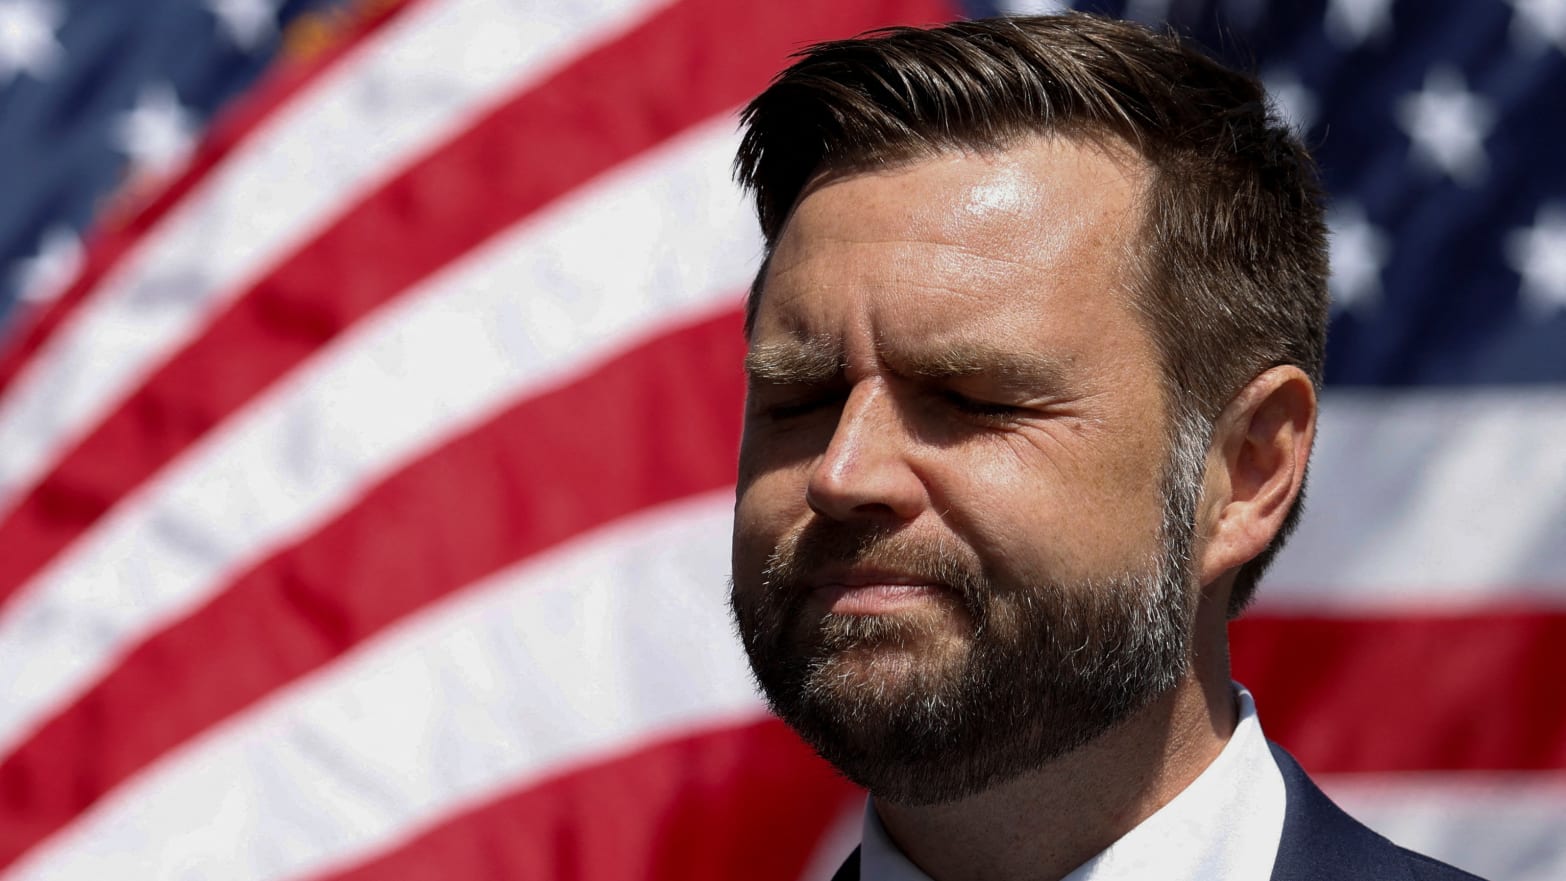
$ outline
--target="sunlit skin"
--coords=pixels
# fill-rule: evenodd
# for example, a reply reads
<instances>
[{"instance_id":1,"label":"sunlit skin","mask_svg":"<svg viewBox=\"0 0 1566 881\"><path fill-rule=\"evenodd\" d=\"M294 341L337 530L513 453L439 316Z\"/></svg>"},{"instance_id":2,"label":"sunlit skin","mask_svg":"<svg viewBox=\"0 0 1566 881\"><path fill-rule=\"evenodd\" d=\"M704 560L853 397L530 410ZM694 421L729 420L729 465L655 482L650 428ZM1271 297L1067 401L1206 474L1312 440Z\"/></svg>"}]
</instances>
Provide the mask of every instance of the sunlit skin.
<instances>
[{"instance_id":1,"label":"sunlit skin","mask_svg":"<svg viewBox=\"0 0 1566 881\"><path fill-rule=\"evenodd\" d=\"M1157 485L1165 454L1164 411L1156 353L1128 303L1127 244L1136 222L1137 167L1061 141L1032 153L956 154L909 168L822 181L800 202L773 257L752 338L752 394L740 475L738 551L763 554L812 518L877 521L925 538L954 540L1021 580L1074 580L1142 565L1155 553L1161 503ZM953 639L964 639L971 625L936 585L900 584L899 573L824 573L813 604L841 611L938 616ZM840 358L848 368L815 377L811 367ZM900 661L880 653L863 662Z\"/></svg>"},{"instance_id":2,"label":"sunlit skin","mask_svg":"<svg viewBox=\"0 0 1566 881\"><path fill-rule=\"evenodd\" d=\"M1145 568L1157 552L1168 415L1158 353L1131 301L1132 271L1146 170L1127 150L1076 140L1036 137L999 152L958 151L885 169L817 177L796 206L770 262L751 340L750 387L736 505L735 571L759 572L774 547L812 524L876 525L916 539L954 546L1013 583L1071 583ZM1285 366L1259 375L1220 416L1199 507L1193 666L1178 687L1099 740L1037 771L959 802L918 808L877 801L884 824L909 857L934 878L1061 877L1168 801L1215 757L1235 724L1228 679L1224 608L1234 569L1264 548L1298 490L1314 422L1315 400L1304 374ZM927 644L862 650L847 668L866 683L897 687L917 668L968 651L973 624L945 587L896 570L837 566L810 575L810 614L917 616L929 624Z\"/></svg>"}]
</instances>

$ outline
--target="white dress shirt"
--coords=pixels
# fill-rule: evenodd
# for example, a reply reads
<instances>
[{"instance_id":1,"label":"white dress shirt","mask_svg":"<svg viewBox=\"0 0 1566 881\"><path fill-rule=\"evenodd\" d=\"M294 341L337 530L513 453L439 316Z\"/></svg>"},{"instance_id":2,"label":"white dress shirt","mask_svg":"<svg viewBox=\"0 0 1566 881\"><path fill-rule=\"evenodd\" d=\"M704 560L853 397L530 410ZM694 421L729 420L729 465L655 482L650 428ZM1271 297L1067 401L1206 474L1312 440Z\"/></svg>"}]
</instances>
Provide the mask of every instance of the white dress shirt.
<instances>
[{"instance_id":1,"label":"white dress shirt","mask_svg":"<svg viewBox=\"0 0 1566 881\"><path fill-rule=\"evenodd\" d=\"M1219 755L1184 791L1104 850L1067 875L1063 881L1142 881L1153 877L1165 881L1256 881L1270 877L1282 833L1286 795L1284 782L1263 734L1250 693L1235 683L1238 722L1232 736ZM892 842L876 813L873 802L867 801L864 818L860 868L862 881L931 881Z\"/></svg>"}]
</instances>

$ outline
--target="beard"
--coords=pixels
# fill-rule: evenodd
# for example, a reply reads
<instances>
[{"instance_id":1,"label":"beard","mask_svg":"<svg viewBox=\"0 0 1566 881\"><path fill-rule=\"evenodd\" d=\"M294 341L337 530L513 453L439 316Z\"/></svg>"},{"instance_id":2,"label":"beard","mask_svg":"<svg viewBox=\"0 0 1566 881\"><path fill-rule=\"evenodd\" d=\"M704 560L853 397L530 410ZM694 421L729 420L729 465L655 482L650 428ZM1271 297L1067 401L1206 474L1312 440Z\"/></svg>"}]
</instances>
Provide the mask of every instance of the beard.
<instances>
[{"instance_id":1,"label":"beard","mask_svg":"<svg viewBox=\"0 0 1566 881\"><path fill-rule=\"evenodd\" d=\"M755 676L773 710L846 777L885 800L911 805L943 803L967 797L1038 768L1093 741L1175 686L1187 669L1196 598L1190 573L1195 487L1166 474L1164 519L1159 551L1139 568L1113 576L1067 583L990 573L973 550L951 541L923 541L902 532L814 519L775 548L755 583L734 582L732 610ZM933 601L887 615L844 615L810 608L809 577L831 563L898 571L949 588Z\"/></svg>"}]
</instances>

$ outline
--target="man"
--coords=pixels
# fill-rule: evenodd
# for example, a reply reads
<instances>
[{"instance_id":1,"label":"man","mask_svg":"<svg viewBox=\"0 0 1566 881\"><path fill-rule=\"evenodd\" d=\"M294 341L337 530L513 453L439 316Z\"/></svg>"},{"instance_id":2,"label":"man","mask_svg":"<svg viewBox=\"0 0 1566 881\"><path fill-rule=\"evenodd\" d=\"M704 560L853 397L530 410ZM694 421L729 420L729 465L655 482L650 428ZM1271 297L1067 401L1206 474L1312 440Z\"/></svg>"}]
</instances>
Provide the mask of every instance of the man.
<instances>
[{"instance_id":1,"label":"man","mask_svg":"<svg viewBox=\"0 0 1566 881\"><path fill-rule=\"evenodd\" d=\"M1287 755L1265 743L1250 695L1229 681L1225 631L1296 518L1315 425L1327 312L1325 236L1313 166L1296 139L1270 115L1260 86L1171 38L1128 24L1072 15L956 24L935 30L897 30L812 48L747 108L738 173L755 194L768 251L747 314L749 387L734 534L733 609L755 673L775 710L845 775L869 789L863 844L838 876L889 879L1471 878L1394 846L1332 807Z\"/></svg>"}]
</instances>

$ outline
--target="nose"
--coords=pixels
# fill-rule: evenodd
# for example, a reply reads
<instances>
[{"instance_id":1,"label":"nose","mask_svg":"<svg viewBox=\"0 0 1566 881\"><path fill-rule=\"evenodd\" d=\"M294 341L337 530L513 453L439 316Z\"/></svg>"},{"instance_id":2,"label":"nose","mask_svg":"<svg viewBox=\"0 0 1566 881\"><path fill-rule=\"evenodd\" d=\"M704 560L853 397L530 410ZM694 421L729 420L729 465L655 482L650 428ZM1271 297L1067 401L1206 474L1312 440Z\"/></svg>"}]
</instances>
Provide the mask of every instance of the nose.
<instances>
[{"instance_id":1,"label":"nose","mask_svg":"<svg viewBox=\"0 0 1566 881\"><path fill-rule=\"evenodd\" d=\"M829 445L815 465L806 488L807 504L819 515L836 521L879 520L889 524L913 520L927 504L927 487L908 459L914 445L888 389L881 385L862 382L854 387L844 404Z\"/></svg>"}]
</instances>

